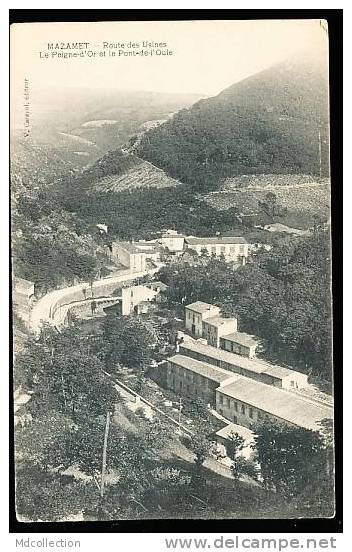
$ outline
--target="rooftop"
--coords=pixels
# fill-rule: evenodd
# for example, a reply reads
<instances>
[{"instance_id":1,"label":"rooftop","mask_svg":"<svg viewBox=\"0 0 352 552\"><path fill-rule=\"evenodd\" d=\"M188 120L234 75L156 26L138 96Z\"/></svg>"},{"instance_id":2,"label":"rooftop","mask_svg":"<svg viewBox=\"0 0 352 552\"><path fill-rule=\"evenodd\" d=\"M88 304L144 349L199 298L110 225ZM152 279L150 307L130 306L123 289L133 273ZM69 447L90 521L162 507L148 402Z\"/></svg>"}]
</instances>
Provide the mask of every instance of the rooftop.
<instances>
[{"instance_id":1,"label":"rooftop","mask_svg":"<svg viewBox=\"0 0 352 552\"><path fill-rule=\"evenodd\" d=\"M137 253L142 252L131 242L126 242L128 241L120 242L117 241L113 243L119 246L132 253Z\"/></svg>"},{"instance_id":2,"label":"rooftop","mask_svg":"<svg viewBox=\"0 0 352 552\"><path fill-rule=\"evenodd\" d=\"M187 370L191 371L214 381L220 384L226 380L234 381L241 378L241 376L211 365L211 364L196 360L192 358L178 354L169 358L168 361Z\"/></svg>"},{"instance_id":3,"label":"rooftop","mask_svg":"<svg viewBox=\"0 0 352 552\"><path fill-rule=\"evenodd\" d=\"M176 231L167 231L162 234L162 238L183 238L186 237L182 234L180 234Z\"/></svg>"},{"instance_id":4,"label":"rooftop","mask_svg":"<svg viewBox=\"0 0 352 552\"><path fill-rule=\"evenodd\" d=\"M225 318L221 316L212 316L214 317L210 317L205 320L204 319L204 324L209 324L213 326L219 327L227 323L228 322L233 322L233 321L237 322L237 319L235 318Z\"/></svg>"},{"instance_id":5,"label":"rooftop","mask_svg":"<svg viewBox=\"0 0 352 552\"><path fill-rule=\"evenodd\" d=\"M185 239L188 244L193 245L206 245L208 244L213 245L220 244L218 245L231 244L247 244L248 242L242 237L232 237L224 236L222 237L186 237Z\"/></svg>"},{"instance_id":6,"label":"rooftop","mask_svg":"<svg viewBox=\"0 0 352 552\"><path fill-rule=\"evenodd\" d=\"M155 241L151 242L140 240L141 241L133 242L132 246L133 245L139 250L148 251L146 252L155 251L161 251L161 246Z\"/></svg>"},{"instance_id":7,"label":"rooftop","mask_svg":"<svg viewBox=\"0 0 352 552\"><path fill-rule=\"evenodd\" d=\"M239 425L237 424L231 423L226 426L225 426L218 431L217 430L216 435L225 439L229 437L232 432L236 433L245 439L248 443L250 442L254 442L254 432L248 428Z\"/></svg>"},{"instance_id":8,"label":"rooftop","mask_svg":"<svg viewBox=\"0 0 352 552\"><path fill-rule=\"evenodd\" d=\"M230 341L248 347L254 346L258 344L258 339L251 335L246 333L240 332L234 332L229 334L222 337L221 339Z\"/></svg>"},{"instance_id":9,"label":"rooftop","mask_svg":"<svg viewBox=\"0 0 352 552\"><path fill-rule=\"evenodd\" d=\"M333 414L333 408L326 405L318 404L282 389L267 385L243 376L237 380L225 385L216 391L257 408L267 413L286 421L305 428L315 430L319 429L318 422L326 418L332 418Z\"/></svg>"},{"instance_id":10,"label":"rooftop","mask_svg":"<svg viewBox=\"0 0 352 552\"><path fill-rule=\"evenodd\" d=\"M196 341L190 339L182 343L181 347L196 352L206 355L214 359L217 359L258 374L264 373L280 379L290 376L297 371L284 367L271 364L262 360L249 358L204 344L198 340Z\"/></svg>"},{"instance_id":11,"label":"rooftop","mask_svg":"<svg viewBox=\"0 0 352 552\"><path fill-rule=\"evenodd\" d=\"M197 301L193 303L185 306L185 308L192 310L199 313L203 313L213 309L218 309L218 312L220 309L214 305L210 304L201 301Z\"/></svg>"}]
</instances>

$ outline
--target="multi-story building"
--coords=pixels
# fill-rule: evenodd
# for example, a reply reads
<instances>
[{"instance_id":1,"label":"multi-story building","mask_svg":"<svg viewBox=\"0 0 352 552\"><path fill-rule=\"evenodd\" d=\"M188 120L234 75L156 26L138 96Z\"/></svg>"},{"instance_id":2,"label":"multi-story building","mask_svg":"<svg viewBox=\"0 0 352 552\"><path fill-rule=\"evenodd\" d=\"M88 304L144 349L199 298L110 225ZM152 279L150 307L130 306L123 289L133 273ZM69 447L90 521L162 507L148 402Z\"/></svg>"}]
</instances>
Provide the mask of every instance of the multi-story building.
<instances>
[{"instance_id":1,"label":"multi-story building","mask_svg":"<svg viewBox=\"0 0 352 552\"><path fill-rule=\"evenodd\" d=\"M180 354L192 357L193 358L256 380L269 385L286 389L299 389L308 386L308 376L300 372L276 365L254 358L253 359L223 350L191 339L186 339L179 347Z\"/></svg>"},{"instance_id":2,"label":"multi-story building","mask_svg":"<svg viewBox=\"0 0 352 552\"><path fill-rule=\"evenodd\" d=\"M252 359L255 355L258 344L258 340L253 336L246 333L236 331L220 337L220 348L230 352L245 356Z\"/></svg>"},{"instance_id":3,"label":"multi-story building","mask_svg":"<svg viewBox=\"0 0 352 552\"><path fill-rule=\"evenodd\" d=\"M163 247L168 249L169 252L175 254L183 252L184 246L185 238L182 234L178 234L178 232L174 230L169 230L163 234L159 241L159 242Z\"/></svg>"},{"instance_id":4,"label":"multi-story building","mask_svg":"<svg viewBox=\"0 0 352 552\"><path fill-rule=\"evenodd\" d=\"M333 411L331 406L322 402L280 389L228 371L213 365L183 355L178 354L168 359L167 370L167 387L180 395L200 398L206 403L215 406L217 412L224 418L232 423L249 428L254 428L255 424L265 419L269 419L273 421L283 422L307 429L318 430L323 419L332 419Z\"/></svg>"},{"instance_id":5,"label":"multi-story building","mask_svg":"<svg viewBox=\"0 0 352 552\"><path fill-rule=\"evenodd\" d=\"M209 256L213 255L217 257L223 255L227 261L232 261L241 264L245 264L248 256L249 245L245 239L241 237L211 237L207 238L189 237L185 237L185 243L188 249L192 249L198 253L199 255L205 251L206 251Z\"/></svg>"},{"instance_id":6,"label":"multi-story building","mask_svg":"<svg viewBox=\"0 0 352 552\"><path fill-rule=\"evenodd\" d=\"M219 307L200 301L198 301L185 307L185 325L187 330L195 337L202 337L203 333L203 321L213 316L216 316L220 314L220 310Z\"/></svg>"},{"instance_id":7,"label":"multi-story building","mask_svg":"<svg viewBox=\"0 0 352 552\"><path fill-rule=\"evenodd\" d=\"M285 390L276 388L242 376L226 385L216 388L216 410L229 421L251 428L266 418L278 422L283 422L311 430L319 430L321 421L325 419L332 419L333 411L331 406L299 395Z\"/></svg>"},{"instance_id":8,"label":"multi-story building","mask_svg":"<svg viewBox=\"0 0 352 552\"><path fill-rule=\"evenodd\" d=\"M133 243L129 242L112 242L112 257L115 257L124 267L128 268L133 272L144 272L146 269L146 253L136 247Z\"/></svg>"},{"instance_id":9,"label":"multi-story building","mask_svg":"<svg viewBox=\"0 0 352 552\"><path fill-rule=\"evenodd\" d=\"M219 347L221 337L222 337L237 331L237 318L225 318L221 316L212 316L203 320L203 326L202 337L207 340L208 344L214 347Z\"/></svg>"},{"instance_id":10,"label":"multi-story building","mask_svg":"<svg viewBox=\"0 0 352 552\"><path fill-rule=\"evenodd\" d=\"M145 258L150 260L154 262L159 262L160 260L162 249L160 245L158 244L156 240L148 241L142 240L132 242L136 249L141 252L145 254Z\"/></svg>"},{"instance_id":11,"label":"multi-story building","mask_svg":"<svg viewBox=\"0 0 352 552\"><path fill-rule=\"evenodd\" d=\"M209 364L178 354L168 359L167 372L167 387L179 394L202 399L206 403L215 406L216 402L216 390L219 386L230 382L239 377L235 374L232 374L227 371L220 369Z\"/></svg>"}]
</instances>

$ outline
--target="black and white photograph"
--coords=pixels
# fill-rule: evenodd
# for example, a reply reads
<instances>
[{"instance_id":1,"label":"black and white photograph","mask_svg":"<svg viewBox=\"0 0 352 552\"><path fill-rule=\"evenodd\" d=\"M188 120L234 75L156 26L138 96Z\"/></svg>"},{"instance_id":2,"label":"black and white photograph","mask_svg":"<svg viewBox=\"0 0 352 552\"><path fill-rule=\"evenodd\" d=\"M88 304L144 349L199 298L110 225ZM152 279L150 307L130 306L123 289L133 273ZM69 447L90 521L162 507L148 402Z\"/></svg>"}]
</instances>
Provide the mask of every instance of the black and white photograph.
<instances>
[{"instance_id":1,"label":"black and white photograph","mask_svg":"<svg viewBox=\"0 0 352 552\"><path fill-rule=\"evenodd\" d=\"M10 26L10 127L13 402L15 509L18 523L67 523L167 520L330 520L336 515L333 341L330 97L329 90L329 25L327 19L290 19L205 20L59 22L15 23Z\"/></svg>"}]
</instances>

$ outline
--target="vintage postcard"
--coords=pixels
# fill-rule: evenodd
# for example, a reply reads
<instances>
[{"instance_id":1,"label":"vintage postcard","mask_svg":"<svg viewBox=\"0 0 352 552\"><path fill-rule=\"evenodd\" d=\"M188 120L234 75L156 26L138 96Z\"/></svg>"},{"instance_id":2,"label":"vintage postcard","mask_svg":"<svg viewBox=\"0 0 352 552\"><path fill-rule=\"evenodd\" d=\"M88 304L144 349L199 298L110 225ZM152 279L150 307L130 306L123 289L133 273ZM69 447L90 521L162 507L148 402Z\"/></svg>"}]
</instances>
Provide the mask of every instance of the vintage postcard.
<instances>
[{"instance_id":1,"label":"vintage postcard","mask_svg":"<svg viewBox=\"0 0 352 552\"><path fill-rule=\"evenodd\" d=\"M172 519L278 519L333 518L335 511L334 406L333 402L332 335L328 23L323 20L227 20L53 23L19 23L11 26L11 186L16 512L19 522L46 522Z\"/></svg>"}]
</instances>

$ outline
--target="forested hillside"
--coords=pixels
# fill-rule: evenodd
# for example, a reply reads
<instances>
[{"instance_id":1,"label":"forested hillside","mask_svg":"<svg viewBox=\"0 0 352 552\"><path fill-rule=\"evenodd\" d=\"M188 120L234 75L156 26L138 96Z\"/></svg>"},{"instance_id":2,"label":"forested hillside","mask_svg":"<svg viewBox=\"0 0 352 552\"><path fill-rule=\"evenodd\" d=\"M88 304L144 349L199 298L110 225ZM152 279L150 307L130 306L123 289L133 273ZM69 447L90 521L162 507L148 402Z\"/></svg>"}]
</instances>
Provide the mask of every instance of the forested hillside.
<instances>
[{"instance_id":1,"label":"forested hillside","mask_svg":"<svg viewBox=\"0 0 352 552\"><path fill-rule=\"evenodd\" d=\"M277 362L297 367L302 371L327 380L331 379L331 349L330 345L331 327L330 281L328 261L330 253L329 235L327 231L317 229L308 236L284 238L269 251L262 250L252 256L247 264L234 272L231 265L220 259L216 259L205 255L198 257L185 256L181 262L162 267L158 277L169 286L168 297L171 304L185 304L200 300L216 304L221 307L223 314L238 316L240 330L259 336L262 340L264 356Z\"/></svg>"},{"instance_id":2,"label":"forested hillside","mask_svg":"<svg viewBox=\"0 0 352 552\"><path fill-rule=\"evenodd\" d=\"M137 155L164 169L172 176L192 185L199 191L213 187L223 178L242 174L285 173L321 174L328 175L328 85L324 63L317 63L300 57L274 66L231 86L215 97L199 101L189 109L183 109L170 120L146 133L135 147ZM321 152L321 170L320 165L320 148Z\"/></svg>"}]
</instances>

